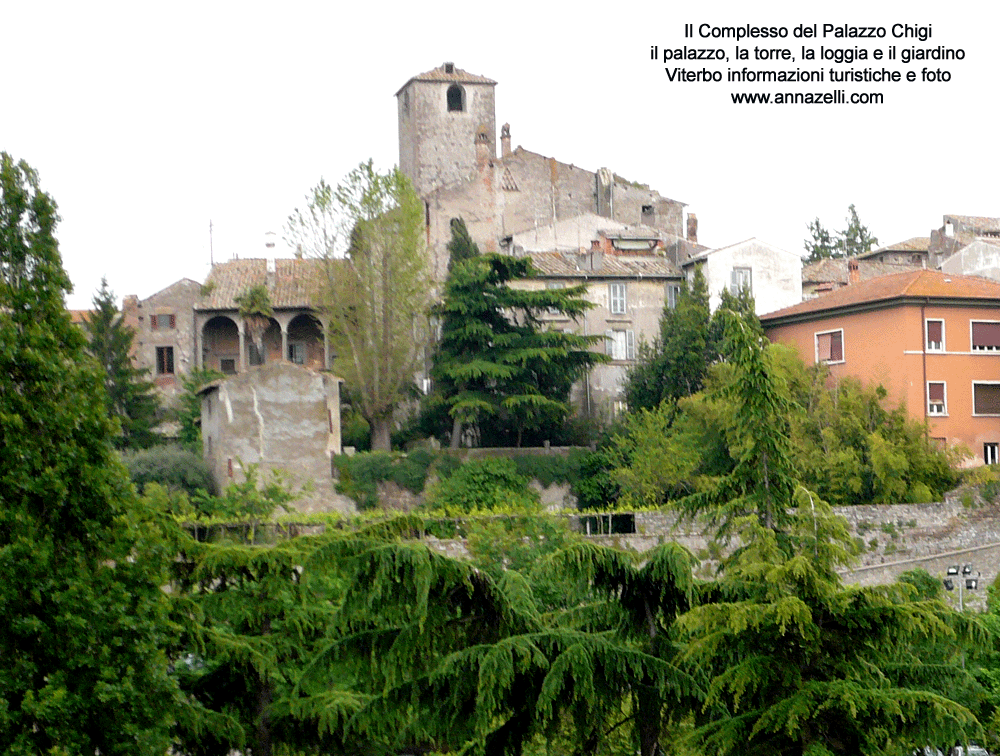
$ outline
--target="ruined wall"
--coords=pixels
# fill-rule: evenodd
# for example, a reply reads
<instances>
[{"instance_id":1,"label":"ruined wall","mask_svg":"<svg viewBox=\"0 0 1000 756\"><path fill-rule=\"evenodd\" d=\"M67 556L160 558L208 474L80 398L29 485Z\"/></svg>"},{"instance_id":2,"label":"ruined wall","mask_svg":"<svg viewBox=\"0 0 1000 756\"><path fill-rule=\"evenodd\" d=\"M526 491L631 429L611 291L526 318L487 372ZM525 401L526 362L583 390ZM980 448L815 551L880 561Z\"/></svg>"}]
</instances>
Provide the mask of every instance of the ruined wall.
<instances>
[{"instance_id":1,"label":"ruined wall","mask_svg":"<svg viewBox=\"0 0 1000 756\"><path fill-rule=\"evenodd\" d=\"M339 378L285 362L273 362L218 382L202 393L202 435L204 455L220 487L244 480L247 466L256 464L262 472L282 469L295 491L308 484L314 489L292 505L303 511L344 508L343 497L334 496L330 457L341 452Z\"/></svg>"}]
</instances>

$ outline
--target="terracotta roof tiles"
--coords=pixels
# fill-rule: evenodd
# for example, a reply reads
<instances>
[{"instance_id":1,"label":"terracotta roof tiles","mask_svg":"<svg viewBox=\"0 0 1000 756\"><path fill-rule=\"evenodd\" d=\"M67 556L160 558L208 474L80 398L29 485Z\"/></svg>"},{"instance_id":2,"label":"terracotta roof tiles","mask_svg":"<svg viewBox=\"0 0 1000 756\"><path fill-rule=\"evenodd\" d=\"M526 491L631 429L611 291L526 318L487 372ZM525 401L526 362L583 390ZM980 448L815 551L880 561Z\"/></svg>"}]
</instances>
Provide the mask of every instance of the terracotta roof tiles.
<instances>
[{"instance_id":1,"label":"terracotta roof tiles","mask_svg":"<svg viewBox=\"0 0 1000 756\"><path fill-rule=\"evenodd\" d=\"M761 316L760 321L766 322L789 317L803 316L868 304L888 303L895 300L924 298L938 299L996 300L1000 305L1000 283L980 277L948 274L936 270L923 269L877 277L838 289L822 296Z\"/></svg>"},{"instance_id":2,"label":"terracotta roof tiles","mask_svg":"<svg viewBox=\"0 0 1000 756\"><path fill-rule=\"evenodd\" d=\"M273 272L268 272L268 261L264 259L239 259L214 265L205 283L205 288L210 290L196 309L201 310L231 310L239 308L234 299L250 287L261 284L266 285L270 293L272 306L277 309L316 307L322 273L322 261L309 259L276 259Z\"/></svg>"},{"instance_id":3,"label":"terracotta roof tiles","mask_svg":"<svg viewBox=\"0 0 1000 756\"><path fill-rule=\"evenodd\" d=\"M535 268L542 277L575 278L635 278L639 277L680 278L682 274L667 258L653 255L604 255L599 269L591 270L583 267L584 261L589 262L590 258L589 253L583 255L559 252L536 252L529 255Z\"/></svg>"},{"instance_id":4,"label":"terracotta roof tiles","mask_svg":"<svg viewBox=\"0 0 1000 756\"><path fill-rule=\"evenodd\" d=\"M441 66L412 77L397 91L396 96L413 81L472 83L480 84L497 85L496 81L480 75L472 74L456 67L450 63L443 63ZM446 69L451 66L450 72Z\"/></svg>"}]
</instances>

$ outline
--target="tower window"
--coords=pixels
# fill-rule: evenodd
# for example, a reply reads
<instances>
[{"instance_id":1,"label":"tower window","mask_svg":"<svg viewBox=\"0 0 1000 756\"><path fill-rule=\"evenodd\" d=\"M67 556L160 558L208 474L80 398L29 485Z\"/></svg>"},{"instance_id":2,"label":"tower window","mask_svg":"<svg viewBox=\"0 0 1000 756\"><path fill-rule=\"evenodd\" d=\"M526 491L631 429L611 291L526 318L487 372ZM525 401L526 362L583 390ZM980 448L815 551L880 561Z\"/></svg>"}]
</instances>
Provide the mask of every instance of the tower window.
<instances>
[{"instance_id":1,"label":"tower window","mask_svg":"<svg viewBox=\"0 0 1000 756\"><path fill-rule=\"evenodd\" d=\"M462 112L465 110L464 105L464 93L462 88L458 84L454 84L447 89L447 110L450 112Z\"/></svg>"}]
</instances>

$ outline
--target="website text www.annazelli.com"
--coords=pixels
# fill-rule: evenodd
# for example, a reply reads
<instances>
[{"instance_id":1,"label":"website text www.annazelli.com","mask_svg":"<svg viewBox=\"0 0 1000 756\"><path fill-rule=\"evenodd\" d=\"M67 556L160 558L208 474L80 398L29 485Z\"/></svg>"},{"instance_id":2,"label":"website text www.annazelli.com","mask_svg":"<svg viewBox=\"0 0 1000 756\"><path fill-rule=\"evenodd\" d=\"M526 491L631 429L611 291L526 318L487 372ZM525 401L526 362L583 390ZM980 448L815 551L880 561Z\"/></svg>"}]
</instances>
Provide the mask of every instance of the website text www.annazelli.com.
<instances>
[{"instance_id":1,"label":"website text www.annazelli.com","mask_svg":"<svg viewBox=\"0 0 1000 756\"><path fill-rule=\"evenodd\" d=\"M883 93L853 93L846 95L843 89L830 92L761 93L730 93L733 104L773 104L777 105L800 104L884 104L884 97Z\"/></svg>"}]
</instances>

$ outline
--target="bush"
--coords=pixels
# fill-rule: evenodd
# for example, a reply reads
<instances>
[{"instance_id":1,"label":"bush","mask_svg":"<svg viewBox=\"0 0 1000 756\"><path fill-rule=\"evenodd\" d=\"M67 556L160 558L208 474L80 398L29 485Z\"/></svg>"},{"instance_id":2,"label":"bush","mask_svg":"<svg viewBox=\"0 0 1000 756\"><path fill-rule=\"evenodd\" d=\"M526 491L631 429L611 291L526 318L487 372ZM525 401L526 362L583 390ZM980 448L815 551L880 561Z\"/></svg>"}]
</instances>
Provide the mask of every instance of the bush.
<instances>
[{"instance_id":1,"label":"bush","mask_svg":"<svg viewBox=\"0 0 1000 756\"><path fill-rule=\"evenodd\" d=\"M518 474L515 463L509 459L488 458L466 462L451 476L438 482L427 494L427 506L439 508L451 513L524 511L538 508L539 496L528 488L529 478Z\"/></svg>"},{"instance_id":2,"label":"bush","mask_svg":"<svg viewBox=\"0 0 1000 756\"><path fill-rule=\"evenodd\" d=\"M190 495L199 492L214 493L215 487L210 470L202 458L192 451L175 445L165 445L123 454L123 459L129 471L132 481L140 491L149 483L158 483L168 490L185 492Z\"/></svg>"},{"instance_id":3,"label":"bush","mask_svg":"<svg viewBox=\"0 0 1000 756\"><path fill-rule=\"evenodd\" d=\"M391 482L416 494L422 493L430 468L437 456L430 450L418 449L408 455L388 452L373 452L336 457L334 461L340 476L337 490L353 499L362 510L375 508L378 504L377 488L379 483Z\"/></svg>"}]
</instances>

